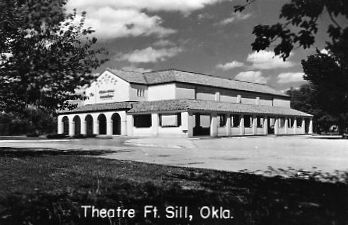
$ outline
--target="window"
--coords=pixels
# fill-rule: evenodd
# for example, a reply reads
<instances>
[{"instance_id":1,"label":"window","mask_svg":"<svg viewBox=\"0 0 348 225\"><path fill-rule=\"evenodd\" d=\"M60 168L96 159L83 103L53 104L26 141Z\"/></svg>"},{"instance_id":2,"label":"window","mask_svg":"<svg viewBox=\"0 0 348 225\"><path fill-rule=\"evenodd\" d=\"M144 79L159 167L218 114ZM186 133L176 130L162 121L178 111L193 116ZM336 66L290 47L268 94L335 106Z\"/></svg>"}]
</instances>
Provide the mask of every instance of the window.
<instances>
[{"instance_id":1,"label":"window","mask_svg":"<svg viewBox=\"0 0 348 225\"><path fill-rule=\"evenodd\" d=\"M293 128L294 126L294 121L296 121L292 118L288 118L288 126L289 128Z\"/></svg>"},{"instance_id":2,"label":"window","mask_svg":"<svg viewBox=\"0 0 348 225\"><path fill-rule=\"evenodd\" d=\"M232 115L231 118L231 123L232 127L239 127L240 123L240 116L238 115Z\"/></svg>"},{"instance_id":3,"label":"window","mask_svg":"<svg viewBox=\"0 0 348 225\"><path fill-rule=\"evenodd\" d=\"M160 114L160 126L163 127L177 127L181 126L181 114L179 113L175 114Z\"/></svg>"},{"instance_id":4,"label":"window","mask_svg":"<svg viewBox=\"0 0 348 225\"><path fill-rule=\"evenodd\" d=\"M264 118L258 116L257 119L257 128L262 128L263 126L263 122Z\"/></svg>"},{"instance_id":5,"label":"window","mask_svg":"<svg viewBox=\"0 0 348 225\"><path fill-rule=\"evenodd\" d=\"M297 126L298 128L302 127L302 118L297 118Z\"/></svg>"},{"instance_id":6,"label":"window","mask_svg":"<svg viewBox=\"0 0 348 225\"><path fill-rule=\"evenodd\" d=\"M241 97L242 99L241 95L237 95L237 103L241 103L242 101L242 100Z\"/></svg>"},{"instance_id":7,"label":"window","mask_svg":"<svg viewBox=\"0 0 348 225\"><path fill-rule=\"evenodd\" d=\"M285 125L285 118L279 118L279 128L283 128Z\"/></svg>"},{"instance_id":8,"label":"window","mask_svg":"<svg viewBox=\"0 0 348 225\"><path fill-rule=\"evenodd\" d=\"M225 114L220 114L218 115L219 123L218 121L219 127L225 127L226 126L227 118Z\"/></svg>"},{"instance_id":9,"label":"window","mask_svg":"<svg viewBox=\"0 0 348 225\"><path fill-rule=\"evenodd\" d=\"M145 91L144 89L137 89L137 96L140 97L144 97Z\"/></svg>"},{"instance_id":10,"label":"window","mask_svg":"<svg viewBox=\"0 0 348 225\"><path fill-rule=\"evenodd\" d=\"M244 127L252 127L252 117L249 115L245 115L244 118Z\"/></svg>"},{"instance_id":11,"label":"window","mask_svg":"<svg viewBox=\"0 0 348 225\"><path fill-rule=\"evenodd\" d=\"M146 114L142 115L135 115L133 116L134 120L134 127L139 128L146 128L151 127L152 123L151 114Z\"/></svg>"}]
</instances>

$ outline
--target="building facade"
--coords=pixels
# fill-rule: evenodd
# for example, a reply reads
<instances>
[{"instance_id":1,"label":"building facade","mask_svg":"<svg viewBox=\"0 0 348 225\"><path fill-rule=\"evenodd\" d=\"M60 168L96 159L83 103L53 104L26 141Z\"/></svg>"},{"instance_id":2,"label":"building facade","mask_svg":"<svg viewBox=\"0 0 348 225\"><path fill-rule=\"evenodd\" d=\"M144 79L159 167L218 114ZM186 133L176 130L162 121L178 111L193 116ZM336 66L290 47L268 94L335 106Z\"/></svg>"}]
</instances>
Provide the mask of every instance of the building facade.
<instances>
[{"instance_id":1,"label":"building facade","mask_svg":"<svg viewBox=\"0 0 348 225\"><path fill-rule=\"evenodd\" d=\"M161 135L188 137L207 135L214 137L219 136L271 135L287 135L312 134L312 115L295 110L290 108L290 97L266 85L240 81L172 69L160 71L141 73L107 69L85 90L86 100L78 107L72 110L60 111L58 117L58 133L71 136L80 135L116 135L139 136L163 136Z\"/></svg>"}]
</instances>

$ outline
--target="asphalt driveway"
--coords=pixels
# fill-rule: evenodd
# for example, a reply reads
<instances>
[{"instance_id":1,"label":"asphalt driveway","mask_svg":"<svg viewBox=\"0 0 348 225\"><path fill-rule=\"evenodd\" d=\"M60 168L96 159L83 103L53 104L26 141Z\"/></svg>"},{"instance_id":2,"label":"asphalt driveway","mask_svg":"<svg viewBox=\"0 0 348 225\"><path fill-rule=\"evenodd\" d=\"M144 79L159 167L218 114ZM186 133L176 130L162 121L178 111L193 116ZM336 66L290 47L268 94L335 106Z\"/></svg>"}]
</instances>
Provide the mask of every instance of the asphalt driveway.
<instances>
[{"instance_id":1,"label":"asphalt driveway","mask_svg":"<svg viewBox=\"0 0 348 225\"><path fill-rule=\"evenodd\" d=\"M255 171L259 170L264 171L271 167L277 169L289 169L287 168L310 170L319 170L332 173L336 170L344 171L348 171L348 140L321 137L301 136L292 136L280 137L269 136L265 137L240 137L218 138L194 138L190 139L172 138L132 138L114 137L113 139L49 140L0 140L0 147L30 148L34 150L42 148L49 149L74 150L110 150L114 152L100 157L113 159L138 161L142 162L187 167L205 168L230 171L238 171L242 170Z\"/></svg>"}]
</instances>

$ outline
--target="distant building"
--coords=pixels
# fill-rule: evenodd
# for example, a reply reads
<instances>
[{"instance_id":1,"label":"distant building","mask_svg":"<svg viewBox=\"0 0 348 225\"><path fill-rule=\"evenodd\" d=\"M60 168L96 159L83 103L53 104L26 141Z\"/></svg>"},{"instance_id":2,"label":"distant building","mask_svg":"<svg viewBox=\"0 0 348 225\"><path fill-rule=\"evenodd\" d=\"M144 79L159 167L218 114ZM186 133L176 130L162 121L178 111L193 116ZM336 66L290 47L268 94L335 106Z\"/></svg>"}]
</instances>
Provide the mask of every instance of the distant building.
<instances>
[{"instance_id":1,"label":"distant building","mask_svg":"<svg viewBox=\"0 0 348 225\"><path fill-rule=\"evenodd\" d=\"M89 135L93 134L100 135L154 136L163 135L189 137L204 135L216 136L265 135L272 134L279 135L312 134L312 115L295 110L290 108L290 97L266 85L240 81L173 69L160 71L141 73L106 69L85 92L87 98L82 105L74 109L59 112L58 121L58 133L63 133L73 136L78 134Z\"/></svg>"}]
</instances>

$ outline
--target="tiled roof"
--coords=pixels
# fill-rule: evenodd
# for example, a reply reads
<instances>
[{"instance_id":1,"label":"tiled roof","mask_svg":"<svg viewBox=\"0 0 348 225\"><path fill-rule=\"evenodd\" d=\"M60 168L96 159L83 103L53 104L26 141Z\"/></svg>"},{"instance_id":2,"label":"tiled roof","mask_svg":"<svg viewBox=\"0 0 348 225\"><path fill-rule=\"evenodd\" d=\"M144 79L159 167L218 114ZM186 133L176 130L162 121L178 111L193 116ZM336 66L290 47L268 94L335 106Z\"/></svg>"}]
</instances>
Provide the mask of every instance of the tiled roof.
<instances>
[{"instance_id":1,"label":"tiled roof","mask_svg":"<svg viewBox=\"0 0 348 225\"><path fill-rule=\"evenodd\" d=\"M106 70L116 75L122 79L128 82L133 83L143 84L147 84L147 83L143 74L139 72L130 71L126 71L118 70L107 68Z\"/></svg>"},{"instance_id":2,"label":"tiled roof","mask_svg":"<svg viewBox=\"0 0 348 225\"><path fill-rule=\"evenodd\" d=\"M220 112L243 113L269 115L299 116L303 116L308 117L312 116L312 115L296 110L290 108L270 106L260 105L242 104L222 102L215 101L197 100L163 100L161 101L146 101L142 102L134 103L132 108L127 112L132 113L159 112L182 111L196 111L205 112L203 111L212 112Z\"/></svg>"},{"instance_id":3,"label":"tiled roof","mask_svg":"<svg viewBox=\"0 0 348 225\"><path fill-rule=\"evenodd\" d=\"M58 114L69 114L76 113L89 112L104 111L119 110L123 109L127 110L132 108L132 103L135 103L133 102L115 102L113 103L106 103L90 104L78 107L72 110L68 110L58 111Z\"/></svg>"},{"instance_id":4,"label":"tiled roof","mask_svg":"<svg viewBox=\"0 0 348 225\"><path fill-rule=\"evenodd\" d=\"M269 86L262 84L241 81L208 75L196 73L177 70L172 69L168 70L149 72L144 73L134 72L129 72L118 70L106 69L110 72L131 83L135 83L149 85L173 82L180 82L185 83L202 85L222 88L245 91L262 93L288 97L288 96L281 92L276 90Z\"/></svg>"}]
</instances>

